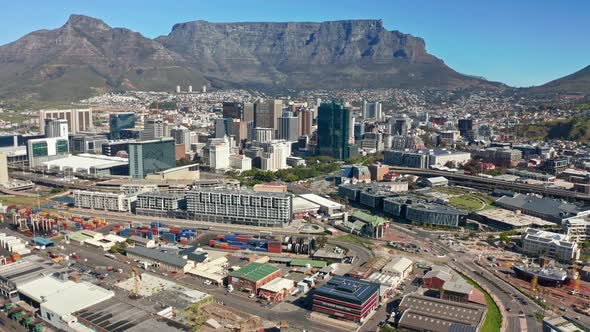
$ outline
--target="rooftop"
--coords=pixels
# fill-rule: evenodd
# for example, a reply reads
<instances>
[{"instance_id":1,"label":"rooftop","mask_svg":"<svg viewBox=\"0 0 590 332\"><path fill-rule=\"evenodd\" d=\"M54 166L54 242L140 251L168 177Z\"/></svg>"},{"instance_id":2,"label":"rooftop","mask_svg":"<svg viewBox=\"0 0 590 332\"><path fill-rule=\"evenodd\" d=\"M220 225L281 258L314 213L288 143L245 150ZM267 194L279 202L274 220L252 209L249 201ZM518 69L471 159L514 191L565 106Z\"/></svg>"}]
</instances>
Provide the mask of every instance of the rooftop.
<instances>
[{"instance_id":1,"label":"rooftop","mask_svg":"<svg viewBox=\"0 0 590 332\"><path fill-rule=\"evenodd\" d=\"M579 207L573 204L564 202L560 200L540 197L531 195L516 194L514 197L504 196L496 200L496 204L504 205L516 209L528 211L533 211L539 214L561 219L568 217L574 216L583 211Z\"/></svg>"},{"instance_id":2,"label":"rooftop","mask_svg":"<svg viewBox=\"0 0 590 332\"><path fill-rule=\"evenodd\" d=\"M0 266L0 280L13 282L17 285L23 284L32 280L43 277L45 275L52 274L59 271L63 271L63 267L59 265L35 255L28 256L16 262L6 265Z\"/></svg>"},{"instance_id":3,"label":"rooftop","mask_svg":"<svg viewBox=\"0 0 590 332\"><path fill-rule=\"evenodd\" d=\"M294 212L301 211L316 210L320 208L320 205L317 204L311 201L304 199L300 197L294 197L293 200L293 210Z\"/></svg>"},{"instance_id":4,"label":"rooftop","mask_svg":"<svg viewBox=\"0 0 590 332\"><path fill-rule=\"evenodd\" d=\"M129 247L126 252L152 259L156 261L162 262L175 267L184 268L188 263L186 260L178 256L172 255L168 253L161 251L157 249L150 249L143 247Z\"/></svg>"},{"instance_id":5,"label":"rooftop","mask_svg":"<svg viewBox=\"0 0 590 332\"><path fill-rule=\"evenodd\" d=\"M380 287L378 283L369 282L347 277L335 276L321 287L316 290L316 295L328 297L332 299L338 299L354 303L359 305L363 303L379 292Z\"/></svg>"},{"instance_id":6,"label":"rooftop","mask_svg":"<svg viewBox=\"0 0 590 332\"><path fill-rule=\"evenodd\" d=\"M99 328L104 332L148 331L171 332L186 331L190 330L186 326L164 318L156 316L152 316L150 312L144 310L134 305L126 303L114 298L108 300L79 311L75 314L83 324Z\"/></svg>"},{"instance_id":7,"label":"rooftop","mask_svg":"<svg viewBox=\"0 0 590 332\"><path fill-rule=\"evenodd\" d=\"M246 265L240 269L229 274L231 277L235 277L242 278L252 281L257 282L274 273L280 269L271 265L253 262Z\"/></svg>"},{"instance_id":8,"label":"rooftop","mask_svg":"<svg viewBox=\"0 0 590 332\"><path fill-rule=\"evenodd\" d=\"M572 248L575 246L575 242L570 242L567 235L546 231L536 229L528 228L523 235L523 239L537 242L550 243L558 246Z\"/></svg>"},{"instance_id":9,"label":"rooftop","mask_svg":"<svg viewBox=\"0 0 590 332\"><path fill-rule=\"evenodd\" d=\"M265 290L276 293L282 291L283 289L287 289L288 290L292 289L295 285L294 281L289 279L283 278L277 278L259 288Z\"/></svg>"},{"instance_id":10,"label":"rooftop","mask_svg":"<svg viewBox=\"0 0 590 332\"><path fill-rule=\"evenodd\" d=\"M84 169L97 168L102 169L128 165L129 163L128 158L112 157L102 155L84 154L80 154L78 155L73 155L65 158L44 162L43 165L48 168L57 168L61 169L66 168Z\"/></svg>"},{"instance_id":11,"label":"rooftop","mask_svg":"<svg viewBox=\"0 0 590 332\"><path fill-rule=\"evenodd\" d=\"M500 221L506 224L516 227L525 227L533 225L542 227L549 226L556 226L556 224L552 222L546 221L540 218L519 213L510 210L499 208L489 209L476 212L476 214L480 215L493 220Z\"/></svg>"},{"instance_id":12,"label":"rooftop","mask_svg":"<svg viewBox=\"0 0 590 332\"><path fill-rule=\"evenodd\" d=\"M300 197L311 202L313 202L320 205L321 206L329 207L330 208L343 208L345 207L341 204L323 197L316 194L304 194L300 195Z\"/></svg>"},{"instance_id":13,"label":"rooftop","mask_svg":"<svg viewBox=\"0 0 590 332\"><path fill-rule=\"evenodd\" d=\"M478 327L484 315L485 307L480 305L456 302L414 294L409 294L404 296L399 306L404 309L400 322L400 326L411 326L420 330L441 331L450 331L454 325L466 325L471 327L473 331Z\"/></svg>"},{"instance_id":14,"label":"rooftop","mask_svg":"<svg viewBox=\"0 0 590 332\"><path fill-rule=\"evenodd\" d=\"M106 300L114 296L114 292L87 282L74 282L70 280L62 280L59 275L47 276L27 283L18 287L19 292L38 302L48 310L60 316L64 316Z\"/></svg>"},{"instance_id":15,"label":"rooftop","mask_svg":"<svg viewBox=\"0 0 590 332\"><path fill-rule=\"evenodd\" d=\"M369 214L359 210L356 210L352 215L353 218L372 224L373 226L377 226L383 224L388 223L389 221L381 217L374 215Z\"/></svg>"}]
</instances>

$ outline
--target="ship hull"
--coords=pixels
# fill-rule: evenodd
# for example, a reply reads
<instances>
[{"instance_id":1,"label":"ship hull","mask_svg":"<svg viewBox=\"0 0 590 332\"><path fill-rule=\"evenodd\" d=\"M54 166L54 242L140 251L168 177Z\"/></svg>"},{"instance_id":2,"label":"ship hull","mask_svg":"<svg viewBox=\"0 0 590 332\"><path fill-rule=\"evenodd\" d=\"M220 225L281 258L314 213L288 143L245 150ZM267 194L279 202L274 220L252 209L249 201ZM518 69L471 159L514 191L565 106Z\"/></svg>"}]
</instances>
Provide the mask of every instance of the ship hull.
<instances>
[{"instance_id":1,"label":"ship hull","mask_svg":"<svg viewBox=\"0 0 590 332\"><path fill-rule=\"evenodd\" d=\"M529 281L533 279L536 274L538 278L537 282L539 285L557 287L559 287L566 283L566 277L552 276L547 275L536 272L530 271L526 269L519 266L513 265L512 269L513 269L515 273L519 278Z\"/></svg>"}]
</instances>

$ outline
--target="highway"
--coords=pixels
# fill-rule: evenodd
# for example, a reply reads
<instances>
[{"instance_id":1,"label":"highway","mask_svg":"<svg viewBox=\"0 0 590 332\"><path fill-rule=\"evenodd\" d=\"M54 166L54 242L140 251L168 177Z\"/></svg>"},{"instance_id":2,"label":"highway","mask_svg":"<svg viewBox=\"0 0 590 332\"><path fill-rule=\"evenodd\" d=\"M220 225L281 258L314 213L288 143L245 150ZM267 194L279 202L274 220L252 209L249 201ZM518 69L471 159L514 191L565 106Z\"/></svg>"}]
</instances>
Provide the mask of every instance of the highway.
<instances>
[{"instance_id":1,"label":"highway","mask_svg":"<svg viewBox=\"0 0 590 332\"><path fill-rule=\"evenodd\" d=\"M576 192L564 189L548 188L544 186L506 181L492 178L488 178L471 175L436 170L415 168L392 166L389 170L402 174L408 174L432 176L442 176L457 183L461 183L468 186L489 190L497 189L507 189L519 192L540 194L544 196L559 197L574 200L590 201L590 195Z\"/></svg>"}]
</instances>

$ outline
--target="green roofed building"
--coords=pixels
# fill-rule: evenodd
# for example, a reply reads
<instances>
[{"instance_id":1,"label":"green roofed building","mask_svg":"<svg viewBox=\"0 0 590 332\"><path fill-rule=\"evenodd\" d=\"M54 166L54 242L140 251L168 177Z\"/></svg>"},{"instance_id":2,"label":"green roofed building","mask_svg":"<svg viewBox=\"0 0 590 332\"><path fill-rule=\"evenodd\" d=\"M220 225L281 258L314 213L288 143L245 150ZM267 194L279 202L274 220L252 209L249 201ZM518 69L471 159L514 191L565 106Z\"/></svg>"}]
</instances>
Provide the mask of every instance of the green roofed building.
<instances>
[{"instance_id":1,"label":"green roofed building","mask_svg":"<svg viewBox=\"0 0 590 332\"><path fill-rule=\"evenodd\" d=\"M268 264L254 263L249 263L240 269L231 273L228 278L228 285L232 285L236 290L247 291L253 294L257 294L260 287L277 278L281 275L279 268Z\"/></svg>"},{"instance_id":2,"label":"green roofed building","mask_svg":"<svg viewBox=\"0 0 590 332\"><path fill-rule=\"evenodd\" d=\"M351 233L355 233L375 238L379 238L383 237L385 229L389 228L389 221L390 220L358 210L352 214L347 224L354 226L352 231L351 229Z\"/></svg>"},{"instance_id":3,"label":"green roofed building","mask_svg":"<svg viewBox=\"0 0 590 332\"><path fill-rule=\"evenodd\" d=\"M327 263L324 261L311 260L303 259L292 259L289 264L291 266L305 266L309 265L314 268L322 268L327 266Z\"/></svg>"}]
</instances>

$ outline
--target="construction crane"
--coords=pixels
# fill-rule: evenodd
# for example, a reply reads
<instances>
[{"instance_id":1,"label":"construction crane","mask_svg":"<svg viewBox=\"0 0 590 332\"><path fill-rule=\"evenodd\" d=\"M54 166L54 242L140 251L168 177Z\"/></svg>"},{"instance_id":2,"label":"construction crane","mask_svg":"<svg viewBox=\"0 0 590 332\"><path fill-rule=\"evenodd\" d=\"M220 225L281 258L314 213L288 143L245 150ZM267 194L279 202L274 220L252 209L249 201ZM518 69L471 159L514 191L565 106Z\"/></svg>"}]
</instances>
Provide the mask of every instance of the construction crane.
<instances>
[{"instance_id":1,"label":"construction crane","mask_svg":"<svg viewBox=\"0 0 590 332\"><path fill-rule=\"evenodd\" d=\"M133 267L132 269L134 280L133 296L136 298L140 298L140 288L141 274L138 268L137 267Z\"/></svg>"}]
</instances>

